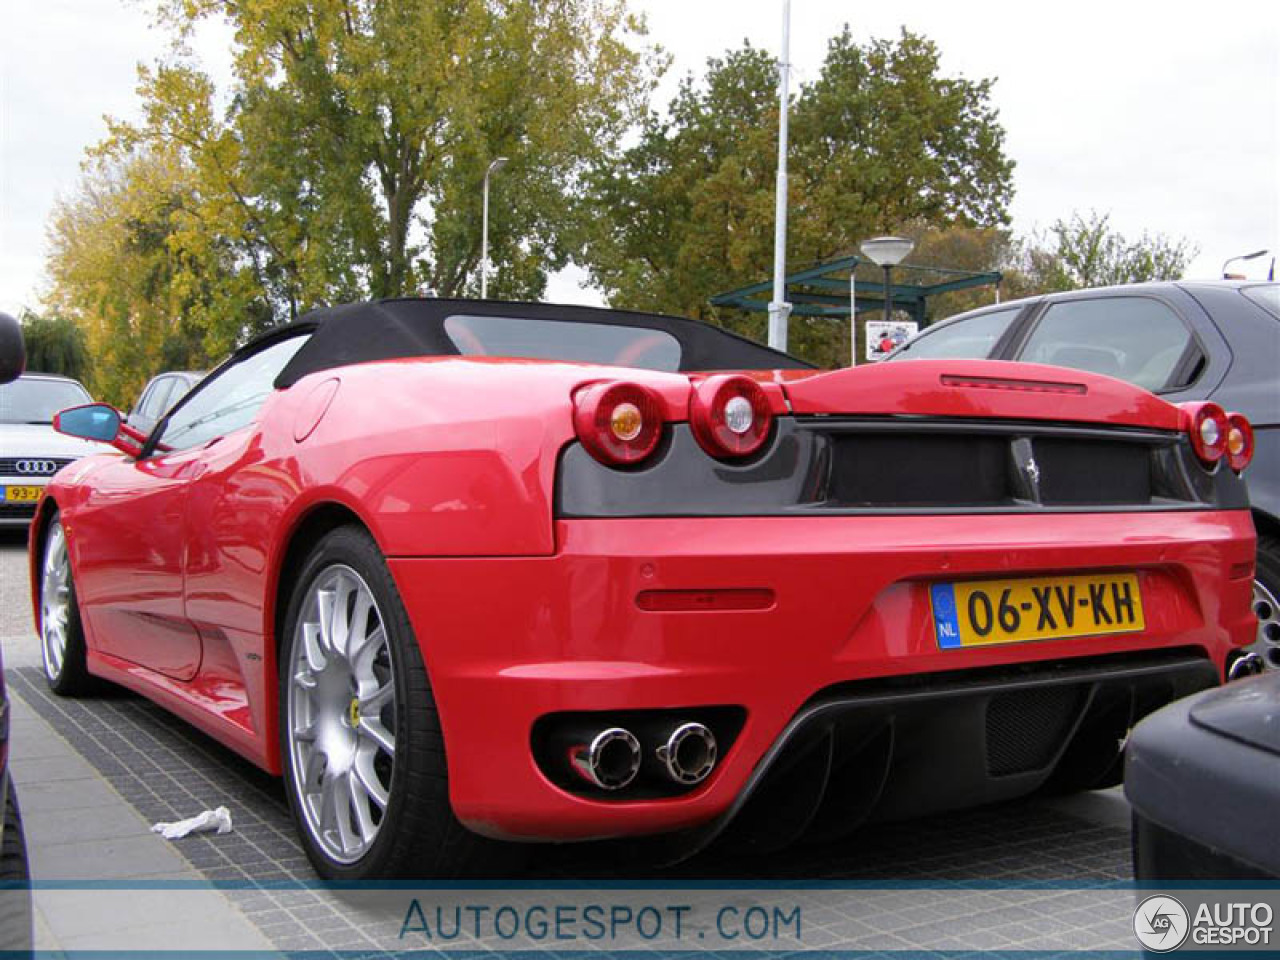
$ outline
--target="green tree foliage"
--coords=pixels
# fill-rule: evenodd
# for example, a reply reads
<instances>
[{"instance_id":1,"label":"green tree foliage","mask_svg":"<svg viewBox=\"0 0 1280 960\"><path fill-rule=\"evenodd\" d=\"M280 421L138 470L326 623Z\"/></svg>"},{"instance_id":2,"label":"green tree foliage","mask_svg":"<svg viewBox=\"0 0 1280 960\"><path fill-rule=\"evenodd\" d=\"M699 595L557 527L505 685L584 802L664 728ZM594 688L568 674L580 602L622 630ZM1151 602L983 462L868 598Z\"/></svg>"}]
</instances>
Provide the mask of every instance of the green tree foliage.
<instances>
[{"instance_id":1,"label":"green tree foliage","mask_svg":"<svg viewBox=\"0 0 1280 960\"><path fill-rule=\"evenodd\" d=\"M1000 272L1003 276L1000 293L1005 300L1028 295L1032 292L1017 264L1022 252L1020 241L1011 230L1001 227L980 227L956 226L934 229L918 221L903 228L902 233L915 241L915 247L906 262L913 265L932 266L983 273ZM996 295L993 286L983 286L945 293L931 297L926 301L926 318L930 322L991 303ZM946 276L923 274L924 278L932 282L945 281Z\"/></svg>"},{"instance_id":2,"label":"green tree foliage","mask_svg":"<svg viewBox=\"0 0 1280 960\"><path fill-rule=\"evenodd\" d=\"M76 196L56 206L49 229L51 291L46 301L53 314L73 320L83 332L94 364L88 381L95 395L121 406L130 405L148 378L161 369L199 368L230 348L238 337L270 322L250 271L237 266L238 252L230 242L214 234L205 235L194 212L200 201L193 172L173 151L133 153L120 163L92 162ZM231 317L238 332L217 334Z\"/></svg>"},{"instance_id":3,"label":"green tree foliage","mask_svg":"<svg viewBox=\"0 0 1280 960\"><path fill-rule=\"evenodd\" d=\"M1003 153L1004 132L989 101L992 81L943 76L936 45L906 30L896 39L857 44L847 28L831 41L818 78L798 90L791 119L788 264L793 269L855 251L859 240L913 223L939 229L962 227L994 228L1006 224L1013 164ZM765 52L746 46L711 61L702 83L687 77L664 115L650 113L643 122L638 143L613 168L598 170L591 182L603 208L588 253L593 278L615 305L687 314L723 323L751 336L762 336L765 319L711 308L707 297L769 275L772 261L778 111L775 61ZM824 364L847 357L847 332L828 322L792 322L791 349Z\"/></svg>"},{"instance_id":4,"label":"green tree foliage","mask_svg":"<svg viewBox=\"0 0 1280 960\"><path fill-rule=\"evenodd\" d=\"M265 324L292 319L311 307L353 299L423 293L462 295L478 287L481 182L490 160L505 155L510 161L493 182L490 226L491 292L500 297L538 297L549 272L563 266L582 244L581 182L589 167L605 163L643 107L663 60L635 45L644 28L618 0L155 0L176 44L168 61L140 71L141 120L111 123L110 136L94 150L85 184L55 217L52 302L83 322L101 366L100 386L114 397L184 350L216 357ZM204 18L223 18L235 28L233 84L221 92L186 54L183 45ZM113 282L105 265L128 266Z\"/></svg>"},{"instance_id":5,"label":"green tree foliage","mask_svg":"<svg viewBox=\"0 0 1280 960\"><path fill-rule=\"evenodd\" d=\"M128 145L141 141L184 144L218 210L212 211L248 244L276 312L292 316L311 306L361 295L390 296L431 290L443 296L465 293L476 283L480 241L480 187L490 160L505 155L510 162L494 182L490 229L491 257L502 265L493 280L498 295L538 296L549 271L564 265L575 243L576 183L588 164L605 158L646 101L654 63L628 44L643 28L618 0L162 0L166 18L184 33L204 17L224 17L236 28L235 86L226 119L216 118L209 81L190 67L174 63L143 75L147 122L117 129L117 142Z\"/></svg>"},{"instance_id":6,"label":"green tree foliage","mask_svg":"<svg viewBox=\"0 0 1280 960\"><path fill-rule=\"evenodd\" d=\"M1180 279L1199 248L1185 238L1172 239L1160 234L1152 235L1146 232L1136 240L1129 240L1110 226L1109 216L1091 212L1087 217L1076 212L1068 219L1055 221L1045 236L1035 237L1027 243L1024 255L1024 268L1032 285L1040 292L1045 292L1150 281Z\"/></svg>"},{"instance_id":7,"label":"green tree foliage","mask_svg":"<svg viewBox=\"0 0 1280 960\"><path fill-rule=\"evenodd\" d=\"M31 371L58 374L83 381L89 377L90 359L84 330L68 317L48 314L40 315L28 310L23 312L21 317L27 360L27 369Z\"/></svg>"}]
</instances>

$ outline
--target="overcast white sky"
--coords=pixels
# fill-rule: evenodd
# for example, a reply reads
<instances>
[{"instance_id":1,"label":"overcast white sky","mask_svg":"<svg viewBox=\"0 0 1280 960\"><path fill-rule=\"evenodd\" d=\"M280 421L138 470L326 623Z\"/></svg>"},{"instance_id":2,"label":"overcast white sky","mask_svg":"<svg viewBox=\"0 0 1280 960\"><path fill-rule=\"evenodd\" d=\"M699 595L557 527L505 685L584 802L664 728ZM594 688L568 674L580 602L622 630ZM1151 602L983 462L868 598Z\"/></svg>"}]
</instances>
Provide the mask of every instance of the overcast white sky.
<instances>
[{"instance_id":1,"label":"overcast white sky","mask_svg":"<svg viewBox=\"0 0 1280 960\"><path fill-rule=\"evenodd\" d=\"M792 59L798 80L815 78L828 40L847 20L858 38L893 35L904 25L938 42L946 72L997 79L993 97L1007 132L1006 151L1016 161L1013 227L1024 234L1074 210L1110 212L1114 227L1131 236L1147 230L1190 239L1202 249L1189 274L1214 277L1226 258L1265 247L1280 251L1280 4L1266 0L1214 4L1080 0L1065 2L958 3L953 0L901 0L876 4L793 0ZM148 27L150 5L126 0L0 0L0 311L37 306L44 283L45 222L56 197L74 190L84 149L105 134L103 115L134 116L136 63L152 61L166 50L163 36ZM652 37L674 56L673 70L662 92L669 95L678 76L701 71L707 58L743 41L777 52L782 0L631 0L648 16ZM598 303L597 294L579 289L572 274L554 279L550 298ZM226 34L210 33L200 48L206 60L222 60ZM1270 256L1240 266L1255 278L1265 276Z\"/></svg>"}]
</instances>

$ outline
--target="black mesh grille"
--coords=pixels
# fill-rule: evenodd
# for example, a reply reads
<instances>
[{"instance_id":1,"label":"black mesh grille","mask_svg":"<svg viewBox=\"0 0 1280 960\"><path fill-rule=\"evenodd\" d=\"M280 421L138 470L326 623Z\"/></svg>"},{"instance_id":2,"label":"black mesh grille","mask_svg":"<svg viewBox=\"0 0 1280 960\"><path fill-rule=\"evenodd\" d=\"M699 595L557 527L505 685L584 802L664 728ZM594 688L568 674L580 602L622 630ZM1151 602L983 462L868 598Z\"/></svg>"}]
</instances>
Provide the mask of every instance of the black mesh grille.
<instances>
[{"instance_id":1,"label":"black mesh grille","mask_svg":"<svg viewBox=\"0 0 1280 960\"><path fill-rule=\"evenodd\" d=\"M1041 501L1046 504L1123 504L1148 502L1152 495L1152 463L1149 448L1133 444L1106 440L1041 437L1033 441L1034 453L1041 475Z\"/></svg>"},{"instance_id":2,"label":"black mesh grille","mask_svg":"<svg viewBox=\"0 0 1280 960\"><path fill-rule=\"evenodd\" d=\"M35 514L36 502L9 503L0 503L0 520L31 519Z\"/></svg>"},{"instance_id":3,"label":"black mesh grille","mask_svg":"<svg viewBox=\"0 0 1280 960\"><path fill-rule=\"evenodd\" d=\"M842 508L1012 507L1031 504L1047 507L1150 505L1159 498L1181 499L1180 492L1159 481L1156 464L1173 453L1176 440L1148 434L1135 439L1107 437L1094 430L1080 435L1034 427L959 425L941 429L924 429L900 423L888 430L881 424L846 423L814 428L828 436L831 460L823 505Z\"/></svg>"},{"instance_id":4,"label":"black mesh grille","mask_svg":"<svg viewBox=\"0 0 1280 960\"><path fill-rule=\"evenodd\" d=\"M878 433L835 437L829 499L844 506L924 506L929 505L974 506L1008 502L1011 497L1007 467L1008 441L1002 437Z\"/></svg>"},{"instance_id":5,"label":"black mesh grille","mask_svg":"<svg viewBox=\"0 0 1280 960\"><path fill-rule=\"evenodd\" d=\"M1082 687L1064 686L1016 691L995 696L989 703L986 720L987 748L987 769L992 776L1000 776L1042 770L1054 760L1084 703L1086 692Z\"/></svg>"}]
</instances>

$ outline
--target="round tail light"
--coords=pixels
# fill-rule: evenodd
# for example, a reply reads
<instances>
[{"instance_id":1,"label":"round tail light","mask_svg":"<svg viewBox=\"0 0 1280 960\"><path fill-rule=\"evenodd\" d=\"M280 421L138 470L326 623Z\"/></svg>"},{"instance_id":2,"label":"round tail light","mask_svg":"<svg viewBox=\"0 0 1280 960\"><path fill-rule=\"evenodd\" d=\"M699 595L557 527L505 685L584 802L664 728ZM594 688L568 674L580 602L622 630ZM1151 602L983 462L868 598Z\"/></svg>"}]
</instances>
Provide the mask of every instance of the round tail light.
<instances>
[{"instance_id":1,"label":"round tail light","mask_svg":"<svg viewBox=\"0 0 1280 960\"><path fill-rule=\"evenodd\" d=\"M1227 415L1218 404L1208 402L1190 404L1185 407L1188 417L1187 427L1193 448L1198 458L1207 466L1212 467L1226 454L1229 426Z\"/></svg>"},{"instance_id":2,"label":"round tail light","mask_svg":"<svg viewBox=\"0 0 1280 960\"><path fill-rule=\"evenodd\" d=\"M657 447L664 424L661 399L650 390L637 384L622 382L605 382L587 387L575 396L574 423L576 433L583 446L599 461L611 466L636 464L648 457Z\"/></svg>"},{"instance_id":3,"label":"round tail light","mask_svg":"<svg viewBox=\"0 0 1280 960\"><path fill-rule=\"evenodd\" d=\"M1232 412L1227 415L1227 428L1225 446L1225 451L1229 466L1233 471L1240 473L1250 464L1254 454L1254 433L1250 423L1242 414Z\"/></svg>"},{"instance_id":4,"label":"round tail light","mask_svg":"<svg viewBox=\"0 0 1280 960\"><path fill-rule=\"evenodd\" d=\"M768 438L772 425L773 416L767 395L756 381L741 375L712 376L698 384L691 395L690 420L696 439L708 453L717 458L739 458L748 456L759 450Z\"/></svg>"}]
</instances>

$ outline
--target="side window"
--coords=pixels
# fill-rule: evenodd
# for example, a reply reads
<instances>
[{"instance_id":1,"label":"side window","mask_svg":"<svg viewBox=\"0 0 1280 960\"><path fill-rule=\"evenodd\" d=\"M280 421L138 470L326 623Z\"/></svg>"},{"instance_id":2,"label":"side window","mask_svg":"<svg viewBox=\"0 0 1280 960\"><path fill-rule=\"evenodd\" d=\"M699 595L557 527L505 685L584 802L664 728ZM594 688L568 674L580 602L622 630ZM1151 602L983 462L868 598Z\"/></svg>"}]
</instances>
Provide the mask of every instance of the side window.
<instances>
[{"instance_id":1,"label":"side window","mask_svg":"<svg viewBox=\"0 0 1280 960\"><path fill-rule=\"evenodd\" d=\"M1117 377L1152 391L1184 384L1171 383L1185 355L1194 343L1190 330L1165 303L1146 297L1115 297L1064 301L1052 304L1038 321L1023 346L1018 360L1062 366Z\"/></svg>"},{"instance_id":2,"label":"side window","mask_svg":"<svg viewBox=\"0 0 1280 960\"><path fill-rule=\"evenodd\" d=\"M891 359L922 359L945 358L986 359L1021 310L1020 305L1000 310L995 310L960 320L923 332L903 346Z\"/></svg>"},{"instance_id":3,"label":"side window","mask_svg":"<svg viewBox=\"0 0 1280 960\"><path fill-rule=\"evenodd\" d=\"M274 389L273 380L307 339L307 335L299 335L275 343L237 360L207 382L175 411L156 441L156 449L166 451L183 450L202 445L251 423L258 410Z\"/></svg>"},{"instance_id":4,"label":"side window","mask_svg":"<svg viewBox=\"0 0 1280 960\"><path fill-rule=\"evenodd\" d=\"M156 382L152 381L145 387L143 392L130 414L132 416L144 417L157 387Z\"/></svg>"},{"instance_id":5,"label":"side window","mask_svg":"<svg viewBox=\"0 0 1280 960\"><path fill-rule=\"evenodd\" d=\"M140 408L139 413L143 418L153 422L161 416L166 408L167 400L172 388L173 378L166 377L156 380L149 390Z\"/></svg>"},{"instance_id":6,"label":"side window","mask_svg":"<svg viewBox=\"0 0 1280 960\"><path fill-rule=\"evenodd\" d=\"M1280 318L1280 285L1272 283L1242 288L1240 293L1261 307L1276 318Z\"/></svg>"}]
</instances>

